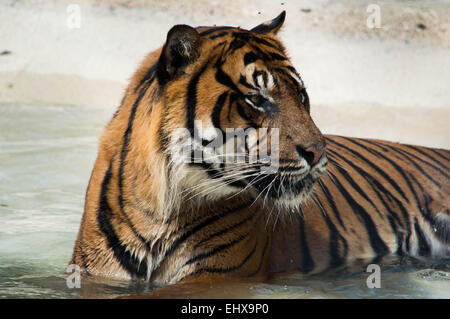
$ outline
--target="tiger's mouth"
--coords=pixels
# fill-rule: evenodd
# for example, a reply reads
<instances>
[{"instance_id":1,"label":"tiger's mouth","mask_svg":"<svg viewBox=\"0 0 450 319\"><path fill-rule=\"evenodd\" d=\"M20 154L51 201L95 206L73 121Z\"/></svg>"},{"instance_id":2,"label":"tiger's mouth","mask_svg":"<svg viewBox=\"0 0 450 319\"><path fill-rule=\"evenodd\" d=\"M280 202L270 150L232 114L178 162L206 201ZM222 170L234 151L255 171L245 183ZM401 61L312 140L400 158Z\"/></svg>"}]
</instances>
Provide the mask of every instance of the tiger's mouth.
<instances>
[{"instance_id":1,"label":"tiger's mouth","mask_svg":"<svg viewBox=\"0 0 450 319\"><path fill-rule=\"evenodd\" d=\"M314 182L312 176L309 174L300 179L298 179L280 174L268 174L261 178L253 185L256 190L260 193L265 194L273 199L278 199L287 196L294 196L311 188Z\"/></svg>"}]
</instances>

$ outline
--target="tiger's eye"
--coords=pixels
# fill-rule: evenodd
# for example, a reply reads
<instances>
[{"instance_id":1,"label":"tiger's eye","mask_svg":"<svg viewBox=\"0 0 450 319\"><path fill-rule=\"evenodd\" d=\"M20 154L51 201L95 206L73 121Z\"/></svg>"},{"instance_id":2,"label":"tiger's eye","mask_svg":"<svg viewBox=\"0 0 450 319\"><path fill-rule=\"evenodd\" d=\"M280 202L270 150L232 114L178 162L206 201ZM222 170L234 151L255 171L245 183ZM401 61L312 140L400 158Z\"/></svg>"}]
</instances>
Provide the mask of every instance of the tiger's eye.
<instances>
[{"instance_id":1,"label":"tiger's eye","mask_svg":"<svg viewBox=\"0 0 450 319\"><path fill-rule=\"evenodd\" d=\"M310 108L309 97L307 93L305 88L304 88L300 90L299 95L300 102L305 106L308 112Z\"/></svg>"}]
</instances>

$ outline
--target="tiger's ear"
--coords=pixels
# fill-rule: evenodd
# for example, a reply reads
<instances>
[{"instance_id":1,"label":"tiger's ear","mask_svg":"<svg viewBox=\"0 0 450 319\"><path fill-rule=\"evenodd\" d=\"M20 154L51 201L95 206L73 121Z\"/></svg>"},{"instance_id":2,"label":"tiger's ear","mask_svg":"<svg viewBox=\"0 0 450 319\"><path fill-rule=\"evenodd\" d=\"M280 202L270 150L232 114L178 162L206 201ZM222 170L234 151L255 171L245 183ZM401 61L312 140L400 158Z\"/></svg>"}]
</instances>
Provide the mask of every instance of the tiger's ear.
<instances>
[{"instance_id":1,"label":"tiger's ear","mask_svg":"<svg viewBox=\"0 0 450 319\"><path fill-rule=\"evenodd\" d=\"M171 28L167 35L166 43L163 47L158 64L158 68L159 74L163 79L168 80L172 79L177 73L188 65L196 60L199 55L199 51L201 40L200 36L195 29L187 25L176 25Z\"/></svg>"},{"instance_id":2,"label":"tiger's ear","mask_svg":"<svg viewBox=\"0 0 450 319\"><path fill-rule=\"evenodd\" d=\"M261 34L271 34L276 35L282 26L284 22L286 14L286 12L282 11L277 17L271 20L264 22L261 24L251 29L250 31L253 32Z\"/></svg>"}]
</instances>

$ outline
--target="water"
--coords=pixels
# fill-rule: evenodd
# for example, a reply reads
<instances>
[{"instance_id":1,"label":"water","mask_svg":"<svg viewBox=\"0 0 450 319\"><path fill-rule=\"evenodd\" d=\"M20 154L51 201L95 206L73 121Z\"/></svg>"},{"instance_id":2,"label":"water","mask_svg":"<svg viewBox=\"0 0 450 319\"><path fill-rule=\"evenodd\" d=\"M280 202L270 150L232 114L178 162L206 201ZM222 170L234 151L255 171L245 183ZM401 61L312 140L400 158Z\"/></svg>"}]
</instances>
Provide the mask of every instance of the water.
<instances>
[{"instance_id":1,"label":"water","mask_svg":"<svg viewBox=\"0 0 450 319\"><path fill-rule=\"evenodd\" d=\"M96 155L98 137L115 110L77 106L0 104L0 298L82 298L114 297L149 293L153 289L144 283L123 282L81 278L81 289L67 287L65 270L71 254L81 218L86 187ZM188 286L181 290L169 291L166 296L175 297L208 297L313 298L361 298L450 298L450 261L422 263L410 260L403 261L389 260L381 264L381 289L369 289L365 283L369 274L362 265L348 269L334 270L320 275L306 276L299 274L279 275L265 283L238 283Z\"/></svg>"}]
</instances>

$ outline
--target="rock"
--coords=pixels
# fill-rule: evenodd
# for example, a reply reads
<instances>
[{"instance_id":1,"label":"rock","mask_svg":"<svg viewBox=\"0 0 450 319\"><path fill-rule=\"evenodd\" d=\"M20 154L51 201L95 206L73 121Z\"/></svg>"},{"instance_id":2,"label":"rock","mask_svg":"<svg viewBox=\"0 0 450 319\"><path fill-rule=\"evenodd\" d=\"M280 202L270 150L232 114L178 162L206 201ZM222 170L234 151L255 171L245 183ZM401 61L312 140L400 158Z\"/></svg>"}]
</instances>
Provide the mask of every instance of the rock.
<instances>
[{"instance_id":1,"label":"rock","mask_svg":"<svg viewBox=\"0 0 450 319\"><path fill-rule=\"evenodd\" d=\"M416 23L416 27L421 30L425 30L427 28L426 25L425 25L422 23L418 23L417 25Z\"/></svg>"}]
</instances>

